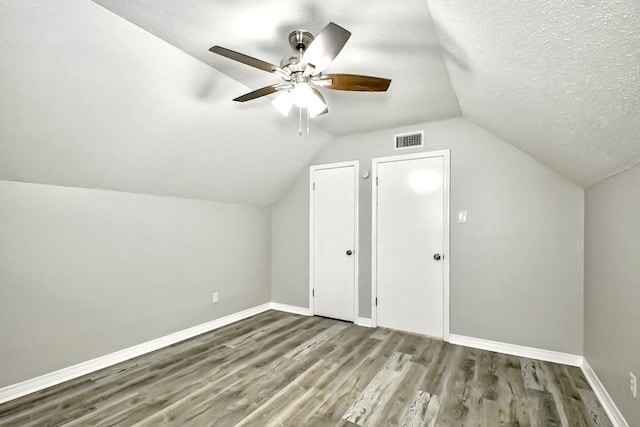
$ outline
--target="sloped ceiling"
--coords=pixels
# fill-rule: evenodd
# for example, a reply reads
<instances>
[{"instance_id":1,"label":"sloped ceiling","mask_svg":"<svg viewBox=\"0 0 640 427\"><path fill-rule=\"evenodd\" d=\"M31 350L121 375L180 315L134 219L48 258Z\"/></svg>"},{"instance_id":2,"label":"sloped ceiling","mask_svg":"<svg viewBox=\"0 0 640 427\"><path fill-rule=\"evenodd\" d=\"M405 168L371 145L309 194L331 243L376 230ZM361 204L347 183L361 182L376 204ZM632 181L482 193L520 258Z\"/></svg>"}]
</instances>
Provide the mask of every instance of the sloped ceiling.
<instances>
[{"instance_id":1,"label":"sloped ceiling","mask_svg":"<svg viewBox=\"0 0 640 427\"><path fill-rule=\"evenodd\" d=\"M314 120L314 124L335 136L362 132L460 116L460 110L448 76L426 0L376 0L321 0L264 0L259 2L247 0L93 0L105 7L249 87L255 89L282 81L275 76L213 54L208 51L211 46L220 45L275 64L293 54L288 42L288 33L299 28L317 34L330 20L344 27L353 34L342 51L326 71L379 76L393 79L388 93L358 93L323 90L331 112ZM249 102L246 108L255 110L270 103L267 98ZM278 114L272 107L266 114L271 117ZM234 93L227 101L246 92L242 90Z\"/></svg>"},{"instance_id":2,"label":"sloped ceiling","mask_svg":"<svg viewBox=\"0 0 640 427\"><path fill-rule=\"evenodd\" d=\"M312 136L298 137L296 125L278 115L230 102L231 98L248 89L218 71L88 0L21 1L0 3L0 179L105 189L173 196L271 204L311 158L331 137L320 129L312 128Z\"/></svg>"},{"instance_id":3,"label":"sloped ceiling","mask_svg":"<svg viewBox=\"0 0 640 427\"><path fill-rule=\"evenodd\" d=\"M492 0L429 0L430 9L445 53L446 63L464 116L473 121L580 184L587 186L640 161L640 3L636 0L601 1L590 0L568 1L546 0L511 2Z\"/></svg>"},{"instance_id":4,"label":"sloped ceiling","mask_svg":"<svg viewBox=\"0 0 640 427\"><path fill-rule=\"evenodd\" d=\"M635 0L558 2L550 0L524 2L423 0L327 1L98 0L101 6L89 0L0 1L0 179L262 204L271 204L318 150L333 140L333 136L453 117L463 115L585 187L640 160L640 5ZM331 112L311 123L311 137L298 137L295 117L282 118L265 99L241 105L230 100L238 95L273 82L273 76L208 53L208 48L216 43L275 63L290 50L285 39L290 30L302 27L316 33L331 20L352 31L353 37L328 71L377 75L394 79L389 94L368 94L325 91Z\"/></svg>"}]
</instances>

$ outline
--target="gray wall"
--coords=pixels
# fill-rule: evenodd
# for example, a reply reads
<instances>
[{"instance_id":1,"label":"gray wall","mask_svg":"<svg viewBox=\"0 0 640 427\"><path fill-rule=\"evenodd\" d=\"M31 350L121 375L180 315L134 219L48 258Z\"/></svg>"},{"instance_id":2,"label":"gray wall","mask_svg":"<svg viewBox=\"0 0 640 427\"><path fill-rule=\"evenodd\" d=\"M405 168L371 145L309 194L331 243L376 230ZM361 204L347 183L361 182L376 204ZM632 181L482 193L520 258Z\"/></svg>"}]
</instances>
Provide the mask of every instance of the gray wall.
<instances>
[{"instance_id":1,"label":"gray wall","mask_svg":"<svg viewBox=\"0 0 640 427\"><path fill-rule=\"evenodd\" d=\"M463 118L335 139L313 159L312 165L359 159L361 169L371 169L371 158L411 152L393 150L392 137L396 133L425 129L426 151L451 149L451 299L451 333L577 354L583 353L583 249L584 193L583 189L510 145ZM272 299L277 302L308 307L308 167L274 207L272 213ZM371 179L360 180L360 317L370 317L371 273ZM468 210L469 217L467 225L453 222L458 210Z\"/></svg>"},{"instance_id":2,"label":"gray wall","mask_svg":"<svg viewBox=\"0 0 640 427\"><path fill-rule=\"evenodd\" d=\"M585 357L596 373L623 414L630 426L640 426L640 399L633 400L629 391L629 372L634 372L640 380L640 183L640 167L636 167L586 189L585 256Z\"/></svg>"},{"instance_id":3,"label":"gray wall","mask_svg":"<svg viewBox=\"0 0 640 427\"><path fill-rule=\"evenodd\" d=\"M309 288L308 248L309 242L309 173L306 167L299 175L292 186L272 208L272 254L277 254L278 258L272 260L271 301L279 302L308 308Z\"/></svg>"},{"instance_id":4,"label":"gray wall","mask_svg":"<svg viewBox=\"0 0 640 427\"><path fill-rule=\"evenodd\" d=\"M0 361L0 387L18 382L103 355L270 301L270 209L263 207L85 189L0 181ZM220 303L211 304L212 291L220 291Z\"/></svg>"}]
</instances>

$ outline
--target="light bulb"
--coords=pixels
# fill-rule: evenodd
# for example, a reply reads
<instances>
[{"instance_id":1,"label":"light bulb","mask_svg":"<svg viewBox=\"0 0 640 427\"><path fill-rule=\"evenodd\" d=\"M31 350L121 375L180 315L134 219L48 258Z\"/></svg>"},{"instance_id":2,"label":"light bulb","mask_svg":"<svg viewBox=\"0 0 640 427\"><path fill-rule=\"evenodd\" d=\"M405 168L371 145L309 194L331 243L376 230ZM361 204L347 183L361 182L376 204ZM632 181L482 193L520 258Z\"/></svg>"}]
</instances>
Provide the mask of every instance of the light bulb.
<instances>
[{"instance_id":1,"label":"light bulb","mask_svg":"<svg viewBox=\"0 0 640 427\"><path fill-rule=\"evenodd\" d=\"M311 88L308 83L302 82L296 84L292 92L293 97L293 101L296 106L300 108L307 108L312 101L314 94Z\"/></svg>"},{"instance_id":2,"label":"light bulb","mask_svg":"<svg viewBox=\"0 0 640 427\"><path fill-rule=\"evenodd\" d=\"M274 106L279 112L285 116L288 116L294 101L293 100L293 95L288 91L281 91L272 102Z\"/></svg>"}]
</instances>

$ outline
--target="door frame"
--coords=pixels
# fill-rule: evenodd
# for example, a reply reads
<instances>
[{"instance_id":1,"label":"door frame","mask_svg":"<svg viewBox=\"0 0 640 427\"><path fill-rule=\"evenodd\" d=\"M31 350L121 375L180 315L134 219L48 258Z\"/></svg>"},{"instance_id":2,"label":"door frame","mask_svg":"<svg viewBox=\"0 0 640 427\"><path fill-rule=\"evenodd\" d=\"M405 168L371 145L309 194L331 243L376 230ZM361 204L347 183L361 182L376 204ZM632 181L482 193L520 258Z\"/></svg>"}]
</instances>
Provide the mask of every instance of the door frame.
<instances>
[{"instance_id":1,"label":"door frame","mask_svg":"<svg viewBox=\"0 0 640 427\"><path fill-rule=\"evenodd\" d=\"M450 289L449 285L450 249L450 149L441 150L375 158L372 159L372 221L371 282L372 290L371 294L372 320L373 326L377 327L377 307L376 303L377 295L377 247L378 243L377 234L377 219L378 193L377 188L378 164L393 161L400 161L424 158L443 157L443 194L444 199L443 226L444 230L443 243L443 335L443 340L448 342L450 331Z\"/></svg>"},{"instance_id":2,"label":"door frame","mask_svg":"<svg viewBox=\"0 0 640 427\"><path fill-rule=\"evenodd\" d=\"M354 324L357 323L359 315L359 220L359 160L327 164L310 166L309 183L309 283L309 308L312 316L315 314L313 291L315 286L314 279L314 227L315 199L313 195L314 189L314 175L316 171L349 167L354 167L354 249L354 264L355 264L353 281L354 285L353 294L354 292L353 320Z\"/></svg>"}]
</instances>

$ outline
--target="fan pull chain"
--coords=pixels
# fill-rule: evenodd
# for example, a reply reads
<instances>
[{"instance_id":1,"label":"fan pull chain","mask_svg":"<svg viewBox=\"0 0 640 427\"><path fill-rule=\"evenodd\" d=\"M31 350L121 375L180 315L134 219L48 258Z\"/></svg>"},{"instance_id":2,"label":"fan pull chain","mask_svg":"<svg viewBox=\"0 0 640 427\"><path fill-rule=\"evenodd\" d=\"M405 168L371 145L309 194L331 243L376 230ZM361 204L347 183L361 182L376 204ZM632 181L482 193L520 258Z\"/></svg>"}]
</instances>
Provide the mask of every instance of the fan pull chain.
<instances>
[{"instance_id":1,"label":"fan pull chain","mask_svg":"<svg viewBox=\"0 0 640 427\"><path fill-rule=\"evenodd\" d=\"M299 108L299 127L298 132L301 137L302 134L302 108Z\"/></svg>"},{"instance_id":2,"label":"fan pull chain","mask_svg":"<svg viewBox=\"0 0 640 427\"><path fill-rule=\"evenodd\" d=\"M310 134L310 116L309 109L308 107L304 110L306 110L306 120L307 126L306 133L308 137Z\"/></svg>"}]
</instances>

